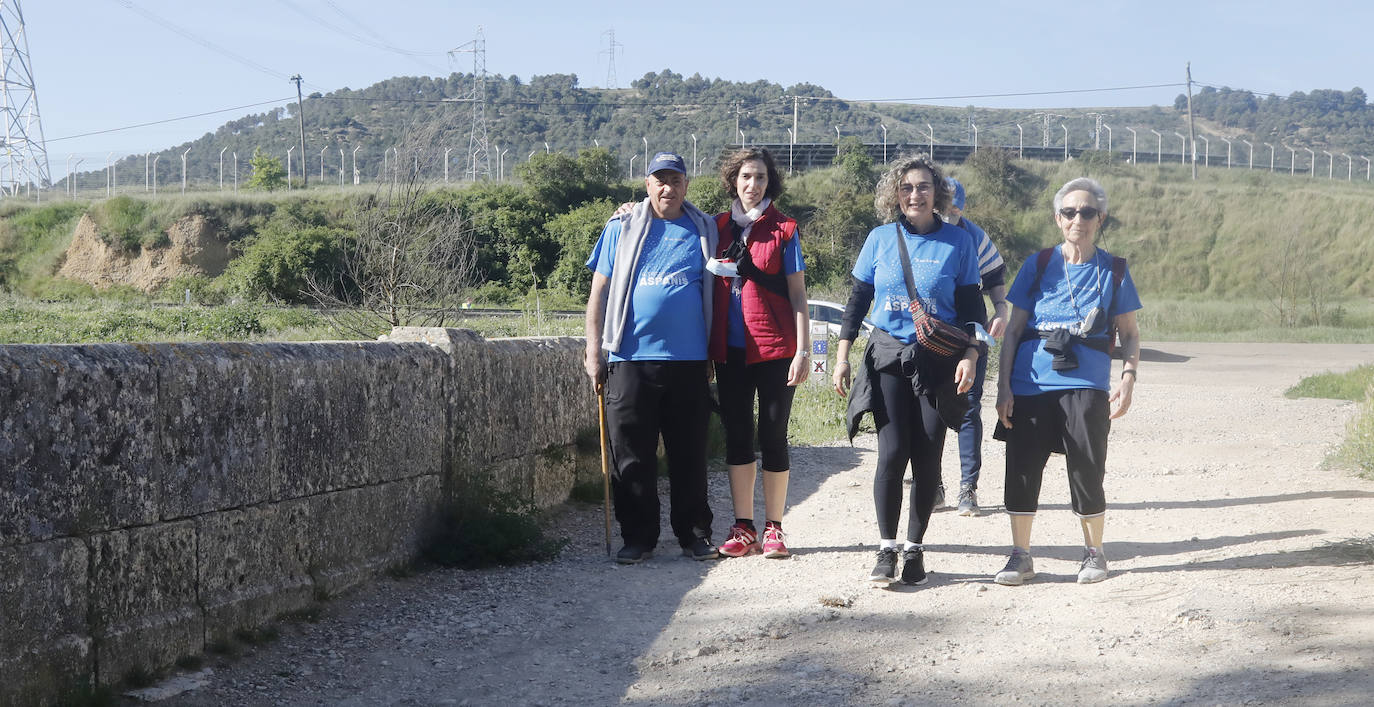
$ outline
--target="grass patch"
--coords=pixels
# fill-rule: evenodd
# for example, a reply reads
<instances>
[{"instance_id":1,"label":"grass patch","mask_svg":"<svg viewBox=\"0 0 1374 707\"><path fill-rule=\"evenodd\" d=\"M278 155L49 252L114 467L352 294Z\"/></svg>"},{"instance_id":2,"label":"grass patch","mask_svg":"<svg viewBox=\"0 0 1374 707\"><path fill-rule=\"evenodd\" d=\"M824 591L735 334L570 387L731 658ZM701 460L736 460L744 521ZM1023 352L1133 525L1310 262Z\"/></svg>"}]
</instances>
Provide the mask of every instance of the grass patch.
<instances>
[{"instance_id":1,"label":"grass patch","mask_svg":"<svg viewBox=\"0 0 1374 707\"><path fill-rule=\"evenodd\" d=\"M566 544L566 539L553 539L545 536L540 518L534 509L511 493L497 490L482 484L470 482L453 492L452 498L441 511L435 527L422 548L422 554L428 560L440 566L474 569L547 560L556 557Z\"/></svg>"},{"instance_id":2,"label":"grass patch","mask_svg":"<svg viewBox=\"0 0 1374 707\"><path fill-rule=\"evenodd\" d=\"M66 691L54 704L63 707L113 707L120 704L120 697L113 687L104 685L98 686L92 686L88 680L82 679L79 683Z\"/></svg>"},{"instance_id":3,"label":"grass patch","mask_svg":"<svg viewBox=\"0 0 1374 707\"><path fill-rule=\"evenodd\" d=\"M1320 398L1353 401L1357 402L1365 399L1370 388L1374 383L1374 364L1362 366L1342 373L1327 372L1307 377L1285 392L1287 398Z\"/></svg>"},{"instance_id":4,"label":"grass patch","mask_svg":"<svg viewBox=\"0 0 1374 707\"><path fill-rule=\"evenodd\" d=\"M1328 461L1353 470L1360 476L1366 479L1374 480L1374 387L1370 387L1355 417L1347 426L1346 436L1339 448L1335 451Z\"/></svg>"}]
</instances>

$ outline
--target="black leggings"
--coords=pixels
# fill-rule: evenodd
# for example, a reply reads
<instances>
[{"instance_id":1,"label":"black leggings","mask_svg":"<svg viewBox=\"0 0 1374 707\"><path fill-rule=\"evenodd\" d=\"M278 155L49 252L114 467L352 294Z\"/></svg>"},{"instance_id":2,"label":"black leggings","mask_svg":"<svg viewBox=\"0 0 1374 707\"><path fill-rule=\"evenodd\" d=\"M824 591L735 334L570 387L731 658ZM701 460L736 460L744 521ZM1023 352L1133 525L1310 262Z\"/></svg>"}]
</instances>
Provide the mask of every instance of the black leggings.
<instances>
[{"instance_id":1,"label":"black leggings","mask_svg":"<svg viewBox=\"0 0 1374 707\"><path fill-rule=\"evenodd\" d=\"M874 486L874 499L881 539L895 539L901 507L903 478L909 462L913 471L913 483L910 490L907 530L907 541L922 544L940 479L940 468L944 442L945 428L929 396L915 396L907 376L875 370L873 374L874 392L877 398L874 415L878 438L878 458Z\"/></svg>"},{"instance_id":2,"label":"black leggings","mask_svg":"<svg viewBox=\"0 0 1374 707\"><path fill-rule=\"evenodd\" d=\"M756 392L759 405L757 428L762 470L778 472L791 470L787 441L787 430L795 388L786 384L792 358L777 359L746 365L744 349L729 348L727 362L716 367L721 417L725 433L727 464L736 465L750 464L755 461L754 446L755 423L754 418L754 402Z\"/></svg>"}]
</instances>

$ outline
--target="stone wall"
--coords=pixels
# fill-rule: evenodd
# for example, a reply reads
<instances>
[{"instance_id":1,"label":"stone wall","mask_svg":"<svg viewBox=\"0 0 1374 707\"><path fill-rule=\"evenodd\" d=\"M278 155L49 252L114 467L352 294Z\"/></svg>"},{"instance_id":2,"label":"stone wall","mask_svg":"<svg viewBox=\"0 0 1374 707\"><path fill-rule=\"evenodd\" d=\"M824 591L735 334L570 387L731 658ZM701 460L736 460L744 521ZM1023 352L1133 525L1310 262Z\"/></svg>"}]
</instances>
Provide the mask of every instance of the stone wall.
<instances>
[{"instance_id":1,"label":"stone wall","mask_svg":"<svg viewBox=\"0 0 1374 707\"><path fill-rule=\"evenodd\" d=\"M364 582L381 570L413 560L442 503L474 478L544 507L565 501L579 469L578 440L596 432L595 399L581 372L581 338L486 339L466 330L398 329L383 342L46 346L0 346L0 705L51 701L74 685L114 684L135 671L156 672L229 637Z\"/></svg>"}]
</instances>

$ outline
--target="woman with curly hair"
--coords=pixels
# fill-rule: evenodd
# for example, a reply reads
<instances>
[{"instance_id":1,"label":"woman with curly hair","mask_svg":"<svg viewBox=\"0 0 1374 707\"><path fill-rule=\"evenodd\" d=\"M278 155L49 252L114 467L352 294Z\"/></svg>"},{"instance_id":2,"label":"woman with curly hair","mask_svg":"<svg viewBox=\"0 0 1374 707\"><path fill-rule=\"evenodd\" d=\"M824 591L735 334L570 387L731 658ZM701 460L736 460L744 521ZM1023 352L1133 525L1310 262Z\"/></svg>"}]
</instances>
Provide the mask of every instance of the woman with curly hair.
<instances>
[{"instance_id":1,"label":"woman with curly hair","mask_svg":"<svg viewBox=\"0 0 1374 707\"><path fill-rule=\"evenodd\" d=\"M939 482L946 423L942 416L962 418L963 411L940 410L940 403L963 400L974 382L977 359L987 351L975 338L962 350L940 351L919 341L913 314L934 318L974 335L974 324L986 325L986 312L980 290L978 250L968 232L944 222L938 214L948 207L952 194L943 174L926 156L898 159L876 186L875 207L882 219L895 219L870 231L852 270L854 284L846 309L837 348L837 363L832 379L837 394L850 396L848 416L851 440L865 411L873 413L878 439L878 457L873 490L880 540L877 562L868 580L883 587L895 581L898 555L897 531L902 502L903 477L909 464L913 473L900 580L903 584L923 584L927 579L923 556L923 543ZM875 325L851 388L850 350L866 314ZM957 395L937 395L952 388Z\"/></svg>"}]
</instances>

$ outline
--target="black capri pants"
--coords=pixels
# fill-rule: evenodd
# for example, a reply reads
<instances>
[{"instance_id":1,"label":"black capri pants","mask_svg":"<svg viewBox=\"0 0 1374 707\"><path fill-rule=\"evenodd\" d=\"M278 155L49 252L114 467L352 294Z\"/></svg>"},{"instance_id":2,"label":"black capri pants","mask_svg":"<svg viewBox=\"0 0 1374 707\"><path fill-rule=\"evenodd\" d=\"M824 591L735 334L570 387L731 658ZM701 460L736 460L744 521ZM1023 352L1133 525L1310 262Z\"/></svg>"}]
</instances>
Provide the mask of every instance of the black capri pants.
<instances>
[{"instance_id":1,"label":"black capri pants","mask_svg":"<svg viewBox=\"0 0 1374 707\"><path fill-rule=\"evenodd\" d=\"M781 472L790 470L787 431L795 388L786 384L791 362L790 357L746 365L744 348L728 348L726 364L717 366L716 372L721 418L725 433L727 465L743 465L755 462L754 443L755 438L754 401L757 393L759 411L757 423L758 444L762 459L760 466L763 471Z\"/></svg>"},{"instance_id":2,"label":"black capri pants","mask_svg":"<svg viewBox=\"0 0 1374 707\"><path fill-rule=\"evenodd\" d=\"M1079 517L1092 517L1104 514L1106 505L1103 481L1105 477L1107 442L1110 426L1108 393L1095 389L1070 389L1014 398L1012 428L1006 431L1007 438L1004 504L1008 513L1021 515L1034 514L1037 510L1044 469L1051 452L1062 451L1065 455L1073 510Z\"/></svg>"}]
</instances>

